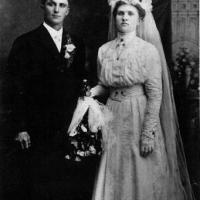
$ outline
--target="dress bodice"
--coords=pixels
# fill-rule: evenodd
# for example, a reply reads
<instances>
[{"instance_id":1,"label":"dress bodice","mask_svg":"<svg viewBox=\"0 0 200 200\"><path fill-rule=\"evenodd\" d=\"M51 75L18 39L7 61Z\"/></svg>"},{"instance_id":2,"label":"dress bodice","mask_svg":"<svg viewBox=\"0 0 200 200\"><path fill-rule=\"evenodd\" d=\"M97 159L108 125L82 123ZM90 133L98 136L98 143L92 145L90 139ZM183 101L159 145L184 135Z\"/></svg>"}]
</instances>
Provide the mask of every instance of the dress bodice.
<instances>
[{"instance_id":1,"label":"dress bodice","mask_svg":"<svg viewBox=\"0 0 200 200\"><path fill-rule=\"evenodd\" d=\"M113 91L120 89L120 91L116 91L117 96L121 99L124 98L124 88L127 93L127 88L131 93L135 93L136 87L144 88L145 92L144 93L147 98L147 103L145 106L146 108L143 126L142 130L142 134L150 136L157 126L159 119L159 112L161 103L162 95L162 85L161 66L159 54L156 48L151 44L135 36L130 34L124 38L119 38L119 37L114 40L107 43L100 47L98 54L98 68L99 84L110 88L110 98L113 98ZM132 99L134 98L134 95L125 95ZM142 94L140 90L139 94Z\"/></svg>"},{"instance_id":2,"label":"dress bodice","mask_svg":"<svg viewBox=\"0 0 200 200\"><path fill-rule=\"evenodd\" d=\"M135 36L130 36L127 38L118 38L105 44L99 49L98 58L98 65L99 79L101 83L106 86L117 87L129 87L135 84L143 84L149 75L149 71L154 70L152 66L154 61L155 60L151 58L157 57L157 51L154 46L150 44Z\"/></svg>"}]
</instances>

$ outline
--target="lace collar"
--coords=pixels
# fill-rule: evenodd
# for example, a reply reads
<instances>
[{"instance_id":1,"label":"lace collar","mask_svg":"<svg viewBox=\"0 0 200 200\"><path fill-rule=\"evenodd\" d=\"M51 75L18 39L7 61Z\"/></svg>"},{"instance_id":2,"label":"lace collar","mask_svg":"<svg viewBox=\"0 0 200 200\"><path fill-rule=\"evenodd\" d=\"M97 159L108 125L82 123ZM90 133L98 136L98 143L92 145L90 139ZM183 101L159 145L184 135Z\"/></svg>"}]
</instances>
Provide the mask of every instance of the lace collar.
<instances>
[{"instance_id":1,"label":"lace collar","mask_svg":"<svg viewBox=\"0 0 200 200\"><path fill-rule=\"evenodd\" d=\"M135 32L133 32L123 35L118 33L118 35L116 39L115 38L116 46L116 47L123 46L129 46L127 45L131 43L129 42L136 40L137 36L136 36Z\"/></svg>"}]
</instances>

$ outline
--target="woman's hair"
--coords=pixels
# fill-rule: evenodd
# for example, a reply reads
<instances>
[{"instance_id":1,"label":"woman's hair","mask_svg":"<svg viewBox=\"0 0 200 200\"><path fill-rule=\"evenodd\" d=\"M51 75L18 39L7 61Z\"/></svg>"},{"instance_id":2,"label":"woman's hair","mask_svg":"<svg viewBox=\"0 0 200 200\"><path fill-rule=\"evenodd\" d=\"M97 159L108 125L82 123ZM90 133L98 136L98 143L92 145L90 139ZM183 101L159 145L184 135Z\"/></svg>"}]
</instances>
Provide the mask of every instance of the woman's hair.
<instances>
[{"instance_id":1,"label":"woman's hair","mask_svg":"<svg viewBox=\"0 0 200 200\"><path fill-rule=\"evenodd\" d=\"M142 20L144 19L146 13L144 9L140 6L141 5L137 3L135 4L130 4L123 1L118 1L115 6L113 10L113 14L114 18L116 17L117 13L119 7L123 5L131 5L135 7L138 11L139 18Z\"/></svg>"}]
</instances>

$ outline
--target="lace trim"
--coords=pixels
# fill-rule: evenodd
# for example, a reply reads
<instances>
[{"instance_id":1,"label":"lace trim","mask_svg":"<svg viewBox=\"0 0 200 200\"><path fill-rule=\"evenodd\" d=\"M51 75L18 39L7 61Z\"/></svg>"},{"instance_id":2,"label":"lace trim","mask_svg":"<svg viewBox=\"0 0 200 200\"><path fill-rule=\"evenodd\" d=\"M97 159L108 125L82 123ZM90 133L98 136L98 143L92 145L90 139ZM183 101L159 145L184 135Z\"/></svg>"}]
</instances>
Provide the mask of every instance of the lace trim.
<instances>
[{"instance_id":1,"label":"lace trim","mask_svg":"<svg viewBox=\"0 0 200 200\"><path fill-rule=\"evenodd\" d=\"M154 140L155 136L155 133L157 129L157 127L155 127L151 130L147 131L143 131L141 134L141 138L143 139L147 139Z\"/></svg>"}]
</instances>

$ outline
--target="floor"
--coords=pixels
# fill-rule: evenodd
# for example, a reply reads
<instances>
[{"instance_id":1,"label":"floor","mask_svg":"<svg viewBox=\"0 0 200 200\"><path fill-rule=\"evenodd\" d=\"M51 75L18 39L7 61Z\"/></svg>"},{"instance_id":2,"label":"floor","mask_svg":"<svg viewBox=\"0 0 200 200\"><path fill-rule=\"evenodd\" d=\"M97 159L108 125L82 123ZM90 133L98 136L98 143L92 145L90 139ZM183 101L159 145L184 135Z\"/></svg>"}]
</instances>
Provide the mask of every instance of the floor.
<instances>
[{"instance_id":1,"label":"floor","mask_svg":"<svg viewBox=\"0 0 200 200\"><path fill-rule=\"evenodd\" d=\"M12 151L12 154L5 156L3 161L4 165L1 174L2 174L1 179L2 183L1 200L41 200L90 200L91 198L93 185L98 162L99 158L93 157L87 159L80 163L77 163L63 159L63 155L59 152L41 155L32 155L31 162L28 157L29 155L25 153L23 156L18 156L18 153ZM29 172L31 175L30 177Z\"/></svg>"}]
</instances>

